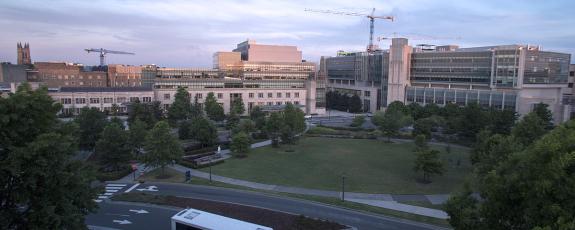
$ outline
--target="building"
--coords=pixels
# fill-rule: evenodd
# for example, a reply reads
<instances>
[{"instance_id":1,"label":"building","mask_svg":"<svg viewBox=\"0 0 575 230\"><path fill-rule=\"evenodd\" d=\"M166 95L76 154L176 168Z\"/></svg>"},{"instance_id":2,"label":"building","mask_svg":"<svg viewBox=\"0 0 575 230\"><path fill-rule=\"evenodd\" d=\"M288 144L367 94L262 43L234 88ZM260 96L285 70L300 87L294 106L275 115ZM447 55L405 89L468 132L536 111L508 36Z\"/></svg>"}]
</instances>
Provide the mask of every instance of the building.
<instances>
[{"instance_id":1,"label":"building","mask_svg":"<svg viewBox=\"0 0 575 230\"><path fill-rule=\"evenodd\" d=\"M256 62L302 62L302 52L298 50L296 46L292 46L270 45L257 44L255 40L248 40L238 44L236 49L232 51L241 53L241 60L245 61Z\"/></svg>"},{"instance_id":2,"label":"building","mask_svg":"<svg viewBox=\"0 0 575 230\"><path fill-rule=\"evenodd\" d=\"M132 102L139 101L144 103L148 103L154 101L154 93L151 88L139 87L61 87L57 89L49 91L49 95L56 101L62 104L61 114L68 115L75 115L79 113L81 108L87 107L90 108L95 108L105 112L111 112L113 107L117 107L117 112L122 113L127 113L127 106Z\"/></svg>"},{"instance_id":3,"label":"building","mask_svg":"<svg viewBox=\"0 0 575 230\"><path fill-rule=\"evenodd\" d=\"M108 86L107 71L107 66L84 66L80 64L60 62L34 62L34 69L28 71L28 80L34 82L43 82L48 88L69 87L104 87Z\"/></svg>"},{"instance_id":4,"label":"building","mask_svg":"<svg viewBox=\"0 0 575 230\"><path fill-rule=\"evenodd\" d=\"M223 107L225 113L229 113L232 101L237 98L242 98L246 108L245 116L256 106L260 106L265 110L275 110L280 109L287 104L294 104L308 114L321 113L325 111L325 95L318 97L324 102L317 102L318 86L323 87L318 90L325 94L325 83L317 84L316 79L316 67L315 63L301 61L301 52L294 47L263 45L252 46L251 42L243 42L237 47L244 47L247 55L251 55L249 60L242 60L241 52L217 52L214 56L214 68L168 68L149 65L138 67L134 66L112 65L101 71L91 71L103 75L107 73L108 78L90 78L103 83L107 82L111 87L97 86L86 86L86 82L82 83L83 87L68 87L78 85L78 76L83 76L77 72L77 66L64 63L38 66L37 78L51 86L60 86L49 94L64 104L63 113L70 114L77 113L81 107L97 107L104 111L109 111L114 103L121 106L123 112L132 97L139 98L141 102L159 101L164 109L168 109L173 102L176 93L179 87L184 87L198 103L203 104L209 93L213 93L217 100ZM266 56L270 57L274 61L262 61ZM70 72L48 71L54 69ZM284 54L291 57L285 58L279 58Z\"/></svg>"},{"instance_id":5,"label":"building","mask_svg":"<svg viewBox=\"0 0 575 230\"><path fill-rule=\"evenodd\" d=\"M33 63L31 61L30 48L28 43L25 43L23 47L21 43L18 43L17 46L17 64L20 65L29 65Z\"/></svg>"},{"instance_id":6,"label":"building","mask_svg":"<svg viewBox=\"0 0 575 230\"><path fill-rule=\"evenodd\" d=\"M567 90L570 58L570 54L546 51L542 51L539 47L527 45L510 45L464 48L453 45L445 46L412 48L406 38L394 38L389 50L379 51L371 55L363 52L355 53L344 53L340 56L327 58L326 67L329 89L357 94L363 97L365 110L372 112L386 106L393 101L424 104L431 103L442 105L453 103L464 105L471 103L478 103L483 106L490 106L515 110L522 115L531 111L534 104L542 102L548 104L554 115L556 123L569 119L565 112L569 109L562 99ZM370 93L381 92L374 96ZM377 100L375 107L372 100Z\"/></svg>"}]
</instances>

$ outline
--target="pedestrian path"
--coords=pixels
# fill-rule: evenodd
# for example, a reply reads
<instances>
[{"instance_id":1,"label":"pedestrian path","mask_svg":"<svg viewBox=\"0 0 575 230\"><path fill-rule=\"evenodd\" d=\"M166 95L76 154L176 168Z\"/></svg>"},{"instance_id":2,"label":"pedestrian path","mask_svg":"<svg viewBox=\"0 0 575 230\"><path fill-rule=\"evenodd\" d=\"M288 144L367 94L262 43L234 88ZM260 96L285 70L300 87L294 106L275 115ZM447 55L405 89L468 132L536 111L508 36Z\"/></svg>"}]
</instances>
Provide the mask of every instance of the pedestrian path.
<instances>
[{"instance_id":1,"label":"pedestrian path","mask_svg":"<svg viewBox=\"0 0 575 230\"><path fill-rule=\"evenodd\" d=\"M107 199L113 195L115 193L123 189L127 186L127 184L111 183L107 183L105 187L105 192L103 193L98 194L98 198L94 200L95 202L99 203L106 199Z\"/></svg>"},{"instance_id":2,"label":"pedestrian path","mask_svg":"<svg viewBox=\"0 0 575 230\"><path fill-rule=\"evenodd\" d=\"M405 195L383 194L371 194L365 193L345 192L345 200L393 210L405 212L425 216L443 219L447 219L447 215L444 211L399 203L403 201L428 201L433 204L442 204L448 199L449 195L445 194L433 195ZM335 191L312 189L265 184L230 178L212 174L211 179L214 181L255 189L276 192L296 194L318 196L336 198L341 198L341 192ZM190 171L192 176L206 179L210 179L210 174L205 172L177 165L168 166L179 172L183 173Z\"/></svg>"}]
</instances>

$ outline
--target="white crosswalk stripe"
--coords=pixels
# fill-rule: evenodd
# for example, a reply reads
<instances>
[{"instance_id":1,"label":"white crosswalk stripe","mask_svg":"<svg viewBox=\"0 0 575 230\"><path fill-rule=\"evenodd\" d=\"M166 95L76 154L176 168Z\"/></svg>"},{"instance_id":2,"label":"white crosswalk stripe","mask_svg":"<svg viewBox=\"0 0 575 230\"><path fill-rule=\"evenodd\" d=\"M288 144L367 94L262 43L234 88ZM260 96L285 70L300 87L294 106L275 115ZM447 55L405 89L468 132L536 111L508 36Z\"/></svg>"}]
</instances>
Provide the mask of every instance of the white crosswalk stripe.
<instances>
[{"instance_id":1,"label":"white crosswalk stripe","mask_svg":"<svg viewBox=\"0 0 575 230\"><path fill-rule=\"evenodd\" d=\"M98 199L93 200L98 203L102 202L104 200L102 199L107 199L115 193L123 189L128 184L106 184L105 189L105 193L98 194Z\"/></svg>"}]
</instances>

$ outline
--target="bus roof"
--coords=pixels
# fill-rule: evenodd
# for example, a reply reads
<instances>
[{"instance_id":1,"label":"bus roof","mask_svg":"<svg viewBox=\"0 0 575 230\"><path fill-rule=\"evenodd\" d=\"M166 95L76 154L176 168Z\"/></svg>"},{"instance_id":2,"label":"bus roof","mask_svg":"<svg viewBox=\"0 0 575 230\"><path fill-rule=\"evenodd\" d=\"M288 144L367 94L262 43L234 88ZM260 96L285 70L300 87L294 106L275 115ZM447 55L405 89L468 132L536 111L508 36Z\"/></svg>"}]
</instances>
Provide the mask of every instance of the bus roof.
<instances>
[{"instance_id":1,"label":"bus roof","mask_svg":"<svg viewBox=\"0 0 575 230\"><path fill-rule=\"evenodd\" d=\"M224 229L247 230L274 230L271 228L267 227L243 221L223 216L218 215L203 211L189 208L181 211L172 217L172 221L202 229Z\"/></svg>"}]
</instances>

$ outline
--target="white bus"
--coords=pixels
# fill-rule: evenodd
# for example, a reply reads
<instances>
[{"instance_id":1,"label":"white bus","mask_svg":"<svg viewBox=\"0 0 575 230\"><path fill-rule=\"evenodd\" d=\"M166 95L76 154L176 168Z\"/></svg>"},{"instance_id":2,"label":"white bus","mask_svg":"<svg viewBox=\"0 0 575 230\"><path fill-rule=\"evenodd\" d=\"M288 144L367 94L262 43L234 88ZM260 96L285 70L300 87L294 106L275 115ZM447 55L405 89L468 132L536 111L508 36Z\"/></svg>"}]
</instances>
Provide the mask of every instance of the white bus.
<instances>
[{"instance_id":1,"label":"white bus","mask_svg":"<svg viewBox=\"0 0 575 230\"><path fill-rule=\"evenodd\" d=\"M181 211L175 215L171 219L171 230L241 230L274 230L271 228L267 227L243 221L218 215L194 209L186 209Z\"/></svg>"}]
</instances>

